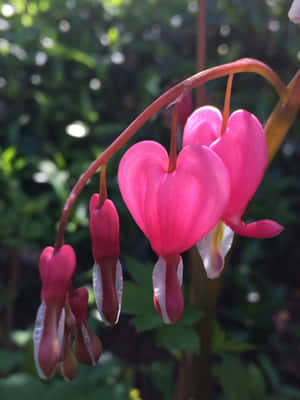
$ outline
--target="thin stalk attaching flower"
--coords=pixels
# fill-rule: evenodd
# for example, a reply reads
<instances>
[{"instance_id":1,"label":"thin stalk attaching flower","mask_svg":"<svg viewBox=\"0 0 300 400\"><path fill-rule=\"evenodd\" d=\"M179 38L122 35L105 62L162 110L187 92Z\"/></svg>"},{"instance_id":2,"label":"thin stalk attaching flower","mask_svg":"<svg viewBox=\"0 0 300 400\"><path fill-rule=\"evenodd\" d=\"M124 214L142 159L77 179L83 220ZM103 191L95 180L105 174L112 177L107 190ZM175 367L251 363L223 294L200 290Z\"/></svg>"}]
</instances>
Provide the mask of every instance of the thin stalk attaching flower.
<instances>
[{"instance_id":1,"label":"thin stalk attaching flower","mask_svg":"<svg viewBox=\"0 0 300 400\"><path fill-rule=\"evenodd\" d=\"M116 152L120 150L137 131L156 113L161 109L173 101L185 91L190 90L209 81L231 74L249 72L258 74L262 76L271 83L279 95L283 104L287 101L287 88L276 73L269 67L265 64L257 60L248 58L244 58L224 65L213 67L198 73L188 78L174 86L167 91L158 98L139 115L115 140L88 168L81 176L71 191L65 203L59 223L56 237L54 253L56 253L64 243L64 233L67 222L73 206L88 181L102 165L106 163Z\"/></svg>"}]
</instances>

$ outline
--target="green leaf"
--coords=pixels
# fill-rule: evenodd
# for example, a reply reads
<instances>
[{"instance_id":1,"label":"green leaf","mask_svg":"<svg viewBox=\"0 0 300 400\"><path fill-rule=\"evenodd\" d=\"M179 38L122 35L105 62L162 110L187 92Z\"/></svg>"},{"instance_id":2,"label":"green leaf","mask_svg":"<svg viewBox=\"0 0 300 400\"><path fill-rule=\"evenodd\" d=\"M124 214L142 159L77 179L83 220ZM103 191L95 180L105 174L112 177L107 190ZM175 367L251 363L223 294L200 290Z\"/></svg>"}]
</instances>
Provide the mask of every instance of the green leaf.
<instances>
[{"instance_id":1,"label":"green leaf","mask_svg":"<svg viewBox=\"0 0 300 400\"><path fill-rule=\"evenodd\" d=\"M276 370L268 358L264 355L259 355L258 359L262 368L265 372L270 381L272 386L274 390L275 391L279 390L280 386L280 382L278 374Z\"/></svg>"},{"instance_id":2,"label":"green leaf","mask_svg":"<svg viewBox=\"0 0 300 400\"><path fill-rule=\"evenodd\" d=\"M215 368L215 371L220 380L224 393L224 400L252 400L251 395L251 391L249 385L249 377L248 372L244 364L237 357L230 354L223 354L221 363Z\"/></svg>"},{"instance_id":3,"label":"green leaf","mask_svg":"<svg viewBox=\"0 0 300 400\"><path fill-rule=\"evenodd\" d=\"M250 387L253 398L257 400L262 399L263 399L266 393L266 384L263 373L262 372L254 363L252 363L248 366L249 378L250 376L249 383Z\"/></svg>"},{"instance_id":4,"label":"green leaf","mask_svg":"<svg viewBox=\"0 0 300 400\"><path fill-rule=\"evenodd\" d=\"M124 282L123 296L122 303L122 308L123 312L131 314L138 315L142 314L143 315L150 311L151 313L154 308L153 304L152 297L147 290L140 286L139 286L132 282Z\"/></svg>"},{"instance_id":5,"label":"green leaf","mask_svg":"<svg viewBox=\"0 0 300 400\"><path fill-rule=\"evenodd\" d=\"M176 324L174 325L164 325L158 329L156 338L158 345L166 348L172 351L190 350L197 353L200 349L200 344L198 335L192 327L186 327Z\"/></svg>"},{"instance_id":6,"label":"green leaf","mask_svg":"<svg viewBox=\"0 0 300 400\"><path fill-rule=\"evenodd\" d=\"M23 359L23 355L21 352L4 349L0 349L0 372L6 374L16 367L21 363Z\"/></svg>"},{"instance_id":7,"label":"green leaf","mask_svg":"<svg viewBox=\"0 0 300 400\"><path fill-rule=\"evenodd\" d=\"M138 285L149 290L149 293L152 293L152 271L153 269L149 263L145 265L140 263L135 259L127 256L126 261L128 269L128 270L131 276Z\"/></svg>"},{"instance_id":8,"label":"green leaf","mask_svg":"<svg viewBox=\"0 0 300 400\"><path fill-rule=\"evenodd\" d=\"M253 350L257 347L249 343L238 340L234 340L228 339L226 333L220 328L219 324L215 321L214 328L213 332L212 345L213 352L220 355L224 352L241 352L246 351Z\"/></svg>"},{"instance_id":9,"label":"green leaf","mask_svg":"<svg viewBox=\"0 0 300 400\"><path fill-rule=\"evenodd\" d=\"M142 332L144 331L153 329L163 325L162 319L161 318L155 310L152 311L154 312L141 315L136 316L138 317L133 318L131 322L132 322L138 332Z\"/></svg>"}]
</instances>

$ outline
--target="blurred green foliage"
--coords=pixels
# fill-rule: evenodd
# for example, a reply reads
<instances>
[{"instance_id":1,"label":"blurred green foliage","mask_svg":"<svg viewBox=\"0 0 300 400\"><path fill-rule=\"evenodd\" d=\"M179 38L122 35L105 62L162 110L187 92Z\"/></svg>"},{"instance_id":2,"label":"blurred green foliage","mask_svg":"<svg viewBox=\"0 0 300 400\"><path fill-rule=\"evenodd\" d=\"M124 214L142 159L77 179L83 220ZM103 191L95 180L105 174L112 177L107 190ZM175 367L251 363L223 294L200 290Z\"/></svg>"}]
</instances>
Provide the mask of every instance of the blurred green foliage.
<instances>
[{"instance_id":1,"label":"blurred green foliage","mask_svg":"<svg viewBox=\"0 0 300 400\"><path fill-rule=\"evenodd\" d=\"M164 326L154 310L152 301L151 270L154 260L149 245L130 217L118 193L116 171L121 154L117 154L108 165L108 190L120 212L122 260L127 278L124 289L123 311L133 316L130 321L142 342L151 339L165 356L136 364L134 353L130 360L119 360L118 355L104 354L99 366L93 370L82 368L76 381L66 384L56 379L48 383L40 382L35 374L30 341L34 317L39 301L38 255L42 247L53 243L57 221L69 190L92 160L148 105L165 89L175 82L195 72L195 52L197 5L196 0L0 0L0 252L0 338L3 348L0 352L0 398L71 398L138 399L139 394L132 389L139 386L144 400L154 398L171 399L176 385L176 360L181 358L183 348L198 352L201 346L192 325L203 316L188 304L181 321L173 327ZM215 325L213 342L216 359L215 368L216 398L228 400L242 399L300 399L299 384L299 317L300 281L298 270L300 259L298 239L300 187L299 181L300 165L299 117L267 174L252 204L249 217L276 219L287 228L278 238L267 241L239 238L224 276L224 286L218 308L219 323ZM299 66L300 52L299 27L290 23L287 17L289 2L282 0L253 1L233 0L209 0L207 4L207 65L211 66L243 57L255 57L269 64L287 84ZM88 184L71 216L65 240L74 245L78 258L76 284L90 284L92 262L88 229L88 199L99 185L97 177ZM245 108L254 113L264 122L277 101L275 92L259 77L247 73L234 78L232 108ZM161 112L131 140L156 139L168 146L168 131L165 114ZM223 107L225 79L207 84L208 102ZM95 302L91 299L91 324L105 337L107 329L95 323ZM129 340L122 332L124 325L121 318L119 341L124 348Z\"/></svg>"}]
</instances>

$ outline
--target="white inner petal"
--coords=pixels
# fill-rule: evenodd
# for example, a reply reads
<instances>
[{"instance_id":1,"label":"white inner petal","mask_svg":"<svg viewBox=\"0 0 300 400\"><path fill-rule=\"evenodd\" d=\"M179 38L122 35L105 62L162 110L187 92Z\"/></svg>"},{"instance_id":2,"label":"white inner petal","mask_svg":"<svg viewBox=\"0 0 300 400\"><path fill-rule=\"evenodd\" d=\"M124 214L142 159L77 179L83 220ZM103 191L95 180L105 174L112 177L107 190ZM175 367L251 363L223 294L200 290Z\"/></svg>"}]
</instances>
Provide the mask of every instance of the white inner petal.
<instances>
[{"instance_id":1,"label":"white inner petal","mask_svg":"<svg viewBox=\"0 0 300 400\"><path fill-rule=\"evenodd\" d=\"M118 321L121 309L122 296L123 288L123 280L122 267L120 261L118 260L116 267L116 273L115 288L118 301L118 306L119 304L118 310L118 314L115 323L119 322Z\"/></svg>"},{"instance_id":2,"label":"white inner petal","mask_svg":"<svg viewBox=\"0 0 300 400\"><path fill-rule=\"evenodd\" d=\"M60 355L59 359L61 359L63 351L64 332L65 324L65 309L63 308L61 312L59 321L58 326L58 338Z\"/></svg>"},{"instance_id":3,"label":"white inner petal","mask_svg":"<svg viewBox=\"0 0 300 400\"><path fill-rule=\"evenodd\" d=\"M165 323L170 324L171 322L168 316L166 308L166 264L165 260L161 257L160 257L154 267L152 277L154 294L159 305L161 313L162 318Z\"/></svg>"},{"instance_id":4,"label":"white inner petal","mask_svg":"<svg viewBox=\"0 0 300 400\"><path fill-rule=\"evenodd\" d=\"M221 247L221 253L224 258L226 258L225 257L229 251L232 245L234 236L234 231L228 226L224 224L225 229L224 230L224 235Z\"/></svg>"},{"instance_id":5,"label":"white inner petal","mask_svg":"<svg viewBox=\"0 0 300 400\"><path fill-rule=\"evenodd\" d=\"M100 319L103 321L106 321L102 312L103 300L103 292L102 277L100 267L96 261L93 268L93 286L95 297L97 308L100 315Z\"/></svg>"},{"instance_id":6,"label":"white inner petal","mask_svg":"<svg viewBox=\"0 0 300 400\"><path fill-rule=\"evenodd\" d=\"M34 358L37 371L39 376L43 379L47 379L47 378L44 374L39 364L38 357L40 344L43 333L45 316L46 312L46 306L44 302L42 302L38 310L34 327L33 339L34 349Z\"/></svg>"}]
</instances>

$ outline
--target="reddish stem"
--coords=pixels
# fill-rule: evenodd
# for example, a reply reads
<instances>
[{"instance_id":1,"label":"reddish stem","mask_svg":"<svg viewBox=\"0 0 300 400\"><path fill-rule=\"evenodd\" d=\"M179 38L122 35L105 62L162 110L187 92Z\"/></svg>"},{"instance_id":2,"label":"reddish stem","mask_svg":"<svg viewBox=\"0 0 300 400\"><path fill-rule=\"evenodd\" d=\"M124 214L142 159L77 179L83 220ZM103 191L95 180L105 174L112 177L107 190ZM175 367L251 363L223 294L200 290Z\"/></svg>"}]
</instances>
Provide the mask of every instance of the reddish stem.
<instances>
[{"instance_id":1,"label":"reddish stem","mask_svg":"<svg viewBox=\"0 0 300 400\"><path fill-rule=\"evenodd\" d=\"M198 0L198 8L197 31L196 54L197 56L197 72L203 71L205 67L206 51L206 0ZM196 106L199 107L205 104L206 93L204 84L197 87L196 92Z\"/></svg>"},{"instance_id":2,"label":"reddish stem","mask_svg":"<svg viewBox=\"0 0 300 400\"><path fill-rule=\"evenodd\" d=\"M178 102L174 103L174 108L172 116L171 140L170 147L169 158L169 162L168 171L169 173L174 171L176 167L177 149L177 127L178 107Z\"/></svg>"},{"instance_id":3,"label":"reddish stem","mask_svg":"<svg viewBox=\"0 0 300 400\"><path fill-rule=\"evenodd\" d=\"M101 208L101 207L106 199L107 199L107 194L106 175L106 164L104 164L103 166L102 164L100 175L99 194L99 203L98 207Z\"/></svg>"},{"instance_id":4,"label":"reddish stem","mask_svg":"<svg viewBox=\"0 0 300 400\"><path fill-rule=\"evenodd\" d=\"M223 134L226 128L226 127L230 112L230 101L231 95L232 85L234 74L230 74L228 78L226 90L224 105L223 114L223 118L221 131L221 135Z\"/></svg>"},{"instance_id":5,"label":"reddish stem","mask_svg":"<svg viewBox=\"0 0 300 400\"><path fill-rule=\"evenodd\" d=\"M237 61L219 66L213 67L207 70L198 73L188 78L174 86L164 93L142 112L117 138L88 168L81 176L71 191L65 203L58 227L55 244L55 253L64 244L64 232L71 210L79 195L88 181L101 165L105 164L118 150L122 148L133 135L158 111L169 103L175 100L186 89L190 90L208 81L225 76L232 73L236 73L249 72L256 73L262 76L273 85L281 98L282 102L286 102L287 89L276 73L269 67L265 64L257 60L245 58Z\"/></svg>"}]
</instances>

